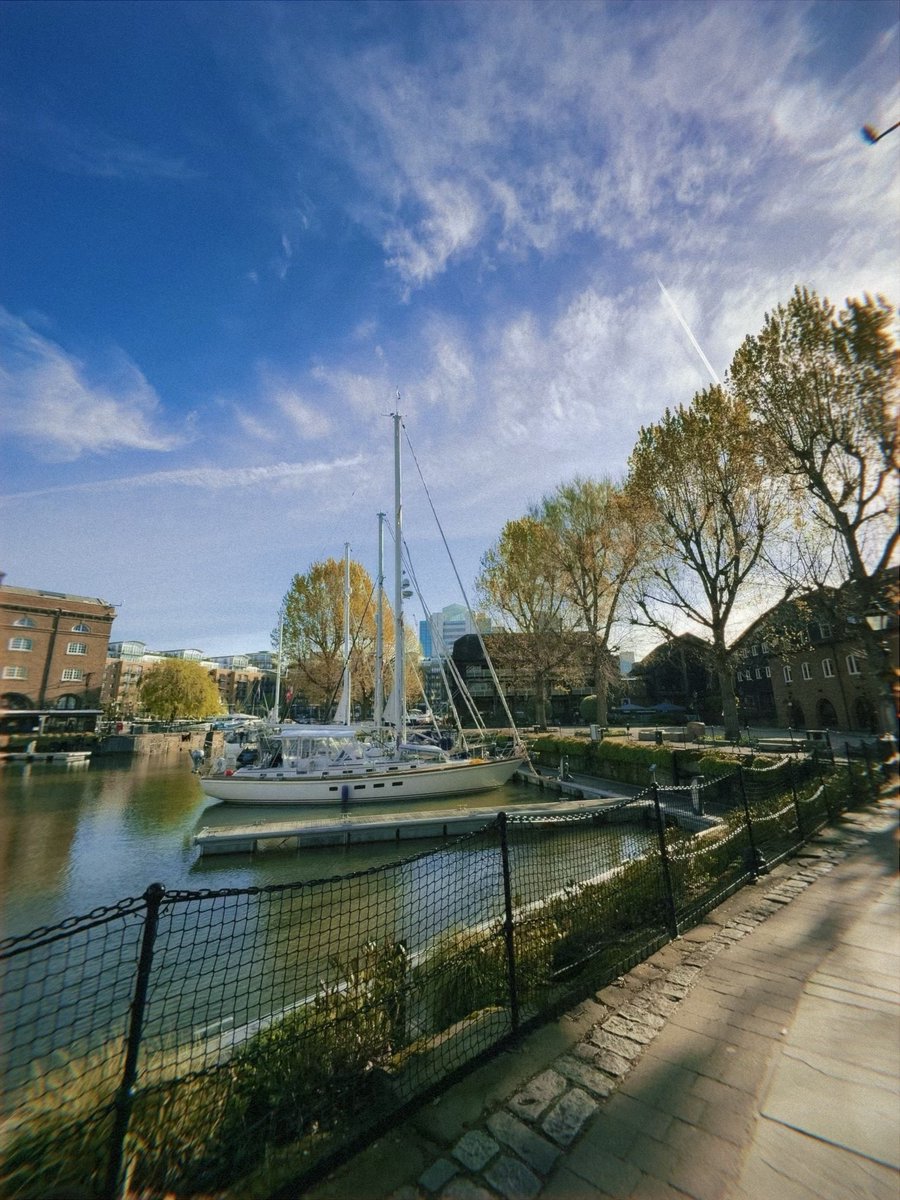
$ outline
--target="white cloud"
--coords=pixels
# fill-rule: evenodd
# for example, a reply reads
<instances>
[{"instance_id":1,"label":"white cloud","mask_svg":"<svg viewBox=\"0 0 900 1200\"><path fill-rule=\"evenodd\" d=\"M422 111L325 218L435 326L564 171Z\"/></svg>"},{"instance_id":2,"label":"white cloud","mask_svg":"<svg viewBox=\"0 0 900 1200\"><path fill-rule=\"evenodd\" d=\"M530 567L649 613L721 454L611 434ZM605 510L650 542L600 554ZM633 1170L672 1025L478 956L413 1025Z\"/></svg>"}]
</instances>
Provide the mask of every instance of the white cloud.
<instances>
[{"instance_id":1,"label":"white cloud","mask_svg":"<svg viewBox=\"0 0 900 1200\"><path fill-rule=\"evenodd\" d=\"M388 264L396 271L408 296L468 257L518 259L532 251L548 258L584 232L620 250L702 259L719 255L726 270L786 268L789 275L867 200L897 187L886 164L862 163L857 114L864 98L897 88L890 44L873 47L868 60L835 85L813 76L812 11L805 6L757 3L651 6L522 3L455 6L416 59L400 59L400 41L369 44L331 69L328 114L332 142L358 176L368 199L356 211L382 240Z\"/></svg>"},{"instance_id":2,"label":"white cloud","mask_svg":"<svg viewBox=\"0 0 900 1200\"><path fill-rule=\"evenodd\" d=\"M99 128L77 127L47 114L37 116L29 115L20 119L7 119L6 136L23 157L38 158L53 169L67 174L119 180L148 180L191 181L201 177L201 173L188 165L184 158L172 156L124 138L114 136Z\"/></svg>"},{"instance_id":3,"label":"white cloud","mask_svg":"<svg viewBox=\"0 0 900 1200\"><path fill-rule=\"evenodd\" d=\"M71 461L87 453L102 453L122 449L169 451L184 441L184 435L158 428L163 414L158 396L138 368L121 353L114 354L114 363L103 382L92 381L84 364L4 309L0 309L0 429L6 436L24 439L53 461Z\"/></svg>"},{"instance_id":4,"label":"white cloud","mask_svg":"<svg viewBox=\"0 0 900 1200\"><path fill-rule=\"evenodd\" d=\"M61 493L106 493L112 490L129 491L181 488L195 489L211 493L245 490L296 491L304 489L316 478L327 479L331 474L356 467L364 460L358 454L332 460L305 462L282 462L255 466L233 467L199 466L49 487L0 496L0 501L7 502Z\"/></svg>"}]
</instances>

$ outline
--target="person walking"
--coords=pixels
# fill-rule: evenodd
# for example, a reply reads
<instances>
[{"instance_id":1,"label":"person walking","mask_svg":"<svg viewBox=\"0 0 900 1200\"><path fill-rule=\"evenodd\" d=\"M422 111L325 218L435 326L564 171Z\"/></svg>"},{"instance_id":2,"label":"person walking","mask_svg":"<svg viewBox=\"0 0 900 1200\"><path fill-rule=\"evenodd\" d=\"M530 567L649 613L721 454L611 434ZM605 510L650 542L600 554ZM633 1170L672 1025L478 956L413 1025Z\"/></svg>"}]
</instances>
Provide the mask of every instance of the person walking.
<instances>
[{"instance_id":1,"label":"person walking","mask_svg":"<svg viewBox=\"0 0 900 1200\"><path fill-rule=\"evenodd\" d=\"M192 773L200 774L200 769L204 761L205 756L203 749L195 748L190 751L190 755L192 762Z\"/></svg>"}]
</instances>

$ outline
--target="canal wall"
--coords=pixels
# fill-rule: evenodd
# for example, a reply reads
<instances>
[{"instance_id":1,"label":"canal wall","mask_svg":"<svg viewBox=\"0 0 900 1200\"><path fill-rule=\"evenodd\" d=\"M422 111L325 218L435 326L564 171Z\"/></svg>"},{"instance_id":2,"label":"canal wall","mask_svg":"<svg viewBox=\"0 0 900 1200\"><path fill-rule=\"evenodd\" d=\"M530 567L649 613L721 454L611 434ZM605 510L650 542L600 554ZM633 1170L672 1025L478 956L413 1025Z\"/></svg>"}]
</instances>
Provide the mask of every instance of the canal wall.
<instances>
[{"instance_id":1,"label":"canal wall","mask_svg":"<svg viewBox=\"0 0 900 1200\"><path fill-rule=\"evenodd\" d=\"M98 755L125 754L169 759L180 755L188 756L193 749L204 751L208 760L223 752L224 734L218 731L209 732L202 730L187 732L119 733L107 735L99 741L96 751Z\"/></svg>"}]
</instances>

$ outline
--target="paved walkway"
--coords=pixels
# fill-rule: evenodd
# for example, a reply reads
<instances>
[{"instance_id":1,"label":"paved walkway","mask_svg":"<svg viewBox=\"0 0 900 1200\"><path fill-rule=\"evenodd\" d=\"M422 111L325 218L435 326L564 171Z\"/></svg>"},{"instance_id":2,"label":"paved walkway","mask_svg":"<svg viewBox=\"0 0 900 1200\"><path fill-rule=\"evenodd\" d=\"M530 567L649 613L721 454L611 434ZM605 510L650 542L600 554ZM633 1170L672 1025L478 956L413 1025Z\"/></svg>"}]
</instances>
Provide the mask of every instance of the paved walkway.
<instances>
[{"instance_id":1,"label":"paved walkway","mask_svg":"<svg viewBox=\"0 0 900 1200\"><path fill-rule=\"evenodd\" d=\"M898 907L896 803L884 800L820 833L799 856L726 902L695 928L564 1017L493 1060L307 1194L316 1200L673 1200L898 1200L900 1189L900 938Z\"/></svg>"}]
</instances>

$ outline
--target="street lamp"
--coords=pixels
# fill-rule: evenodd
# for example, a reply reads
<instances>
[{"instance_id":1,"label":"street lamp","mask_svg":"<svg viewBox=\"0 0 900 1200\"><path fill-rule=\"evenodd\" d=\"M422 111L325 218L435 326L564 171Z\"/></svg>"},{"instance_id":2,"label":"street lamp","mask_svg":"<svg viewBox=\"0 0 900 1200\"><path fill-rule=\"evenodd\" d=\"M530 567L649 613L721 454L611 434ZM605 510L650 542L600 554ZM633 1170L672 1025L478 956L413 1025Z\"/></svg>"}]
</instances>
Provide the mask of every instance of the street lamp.
<instances>
[{"instance_id":1,"label":"street lamp","mask_svg":"<svg viewBox=\"0 0 900 1200\"><path fill-rule=\"evenodd\" d=\"M885 636L892 623L891 615L883 609L879 608L865 614L866 624L876 637L879 651L882 661L883 675L882 686L879 690L879 700L882 710L880 724L883 736L895 741L896 719L896 711L893 699L890 678L890 657Z\"/></svg>"}]
</instances>

